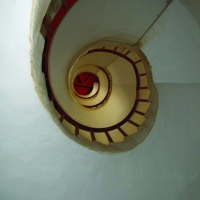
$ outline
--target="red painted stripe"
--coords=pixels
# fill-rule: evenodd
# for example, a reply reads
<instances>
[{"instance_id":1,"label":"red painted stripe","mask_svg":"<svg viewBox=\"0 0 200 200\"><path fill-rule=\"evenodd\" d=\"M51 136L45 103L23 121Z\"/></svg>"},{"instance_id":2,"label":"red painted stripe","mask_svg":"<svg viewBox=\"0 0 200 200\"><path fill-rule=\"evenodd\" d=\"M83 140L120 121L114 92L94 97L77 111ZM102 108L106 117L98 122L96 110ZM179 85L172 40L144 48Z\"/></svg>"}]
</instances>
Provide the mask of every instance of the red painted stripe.
<instances>
[{"instance_id":1,"label":"red painted stripe","mask_svg":"<svg viewBox=\"0 0 200 200\"><path fill-rule=\"evenodd\" d=\"M113 51L116 51L118 47L115 47Z\"/></svg>"},{"instance_id":2,"label":"red painted stripe","mask_svg":"<svg viewBox=\"0 0 200 200\"><path fill-rule=\"evenodd\" d=\"M136 99L139 99L139 91L137 89L136 94Z\"/></svg>"},{"instance_id":3,"label":"red painted stripe","mask_svg":"<svg viewBox=\"0 0 200 200\"><path fill-rule=\"evenodd\" d=\"M110 78L106 71L102 68L99 67L99 69L101 69L105 74L108 80L108 90L106 95L102 101L97 104L90 106L83 106L89 108L97 107L102 104L106 101L110 94L111 88Z\"/></svg>"},{"instance_id":4,"label":"red painted stripe","mask_svg":"<svg viewBox=\"0 0 200 200\"><path fill-rule=\"evenodd\" d=\"M140 74L137 76L146 76L146 73L142 73L144 74Z\"/></svg>"},{"instance_id":5,"label":"red painted stripe","mask_svg":"<svg viewBox=\"0 0 200 200\"><path fill-rule=\"evenodd\" d=\"M65 117L65 113L63 113L60 118L60 120L62 123Z\"/></svg>"},{"instance_id":6,"label":"red painted stripe","mask_svg":"<svg viewBox=\"0 0 200 200\"><path fill-rule=\"evenodd\" d=\"M141 60L139 60L135 62L133 63L136 64L141 62Z\"/></svg>"},{"instance_id":7,"label":"red painted stripe","mask_svg":"<svg viewBox=\"0 0 200 200\"><path fill-rule=\"evenodd\" d=\"M52 34L53 30L52 32L52 28L49 20L46 14L43 21L43 24L46 30L49 34Z\"/></svg>"},{"instance_id":8,"label":"red painted stripe","mask_svg":"<svg viewBox=\"0 0 200 200\"><path fill-rule=\"evenodd\" d=\"M148 102L148 99L138 99L139 102Z\"/></svg>"},{"instance_id":9,"label":"red painted stripe","mask_svg":"<svg viewBox=\"0 0 200 200\"><path fill-rule=\"evenodd\" d=\"M111 137L107 131L105 131L105 133L109 141L109 142L113 142L112 138Z\"/></svg>"},{"instance_id":10,"label":"red painted stripe","mask_svg":"<svg viewBox=\"0 0 200 200\"><path fill-rule=\"evenodd\" d=\"M81 83L82 85L82 81L79 75L76 77L80 85Z\"/></svg>"},{"instance_id":11,"label":"red painted stripe","mask_svg":"<svg viewBox=\"0 0 200 200\"><path fill-rule=\"evenodd\" d=\"M77 87L88 88L93 88L93 86L90 86L82 84L75 84L73 85Z\"/></svg>"},{"instance_id":12,"label":"red painted stripe","mask_svg":"<svg viewBox=\"0 0 200 200\"><path fill-rule=\"evenodd\" d=\"M147 89L147 87L139 87L139 89Z\"/></svg>"},{"instance_id":13,"label":"red painted stripe","mask_svg":"<svg viewBox=\"0 0 200 200\"><path fill-rule=\"evenodd\" d=\"M92 141L96 141L96 139L94 133L92 128L90 132L91 134Z\"/></svg>"},{"instance_id":14,"label":"red painted stripe","mask_svg":"<svg viewBox=\"0 0 200 200\"><path fill-rule=\"evenodd\" d=\"M137 127L140 126L138 124L129 119L128 122L132 124Z\"/></svg>"},{"instance_id":15,"label":"red painted stripe","mask_svg":"<svg viewBox=\"0 0 200 200\"><path fill-rule=\"evenodd\" d=\"M130 52L131 51L127 51L124 55L125 56L129 54Z\"/></svg>"},{"instance_id":16,"label":"red painted stripe","mask_svg":"<svg viewBox=\"0 0 200 200\"><path fill-rule=\"evenodd\" d=\"M135 110L135 113L137 113L141 115L142 115L146 114L139 111Z\"/></svg>"},{"instance_id":17,"label":"red painted stripe","mask_svg":"<svg viewBox=\"0 0 200 200\"><path fill-rule=\"evenodd\" d=\"M90 73L88 77L85 79L84 83L86 83L91 77L92 76L94 75L91 73Z\"/></svg>"},{"instance_id":18,"label":"red painted stripe","mask_svg":"<svg viewBox=\"0 0 200 200\"><path fill-rule=\"evenodd\" d=\"M55 100L55 98L52 94L52 97L49 99L54 102Z\"/></svg>"},{"instance_id":19,"label":"red painted stripe","mask_svg":"<svg viewBox=\"0 0 200 200\"><path fill-rule=\"evenodd\" d=\"M79 124L77 123L75 127L75 134L76 136L79 135Z\"/></svg>"},{"instance_id":20,"label":"red painted stripe","mask_svg":"<svg viewBox=\"0 0 200 200\"><path fill-rule=\"evenodd\" d=\"M119 127L117 129L119 130L124 137L125 137L129 136Z\"/></svg>"},{"instance_id":21,"label":"red painted stripe","mask_svg":"<svg viewBox=\"0 0 200 200\"><path fill-rule=\"evenodd\" d=\"M64 9L67 9L68 4L68 0L62 0L62 5Z\"/></svg>"}]
</instances>

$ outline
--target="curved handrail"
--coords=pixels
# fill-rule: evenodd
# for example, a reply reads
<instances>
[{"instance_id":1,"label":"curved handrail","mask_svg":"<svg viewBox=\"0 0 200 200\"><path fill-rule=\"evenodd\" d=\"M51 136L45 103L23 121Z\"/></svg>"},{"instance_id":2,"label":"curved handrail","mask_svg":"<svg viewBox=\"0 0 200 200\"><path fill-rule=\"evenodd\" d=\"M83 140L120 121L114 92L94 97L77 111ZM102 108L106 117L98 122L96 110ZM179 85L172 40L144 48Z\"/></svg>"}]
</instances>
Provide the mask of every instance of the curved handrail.
<instances>
[{"instance_id":1,"label":"curved handrail","mask_svg":"<svg viewBox=\"0 0 200 200\"><path fill-rule=\"evenodd\" d=\"M107 79L107 83L106 87L107 87L105 95L103 95L104 96L100 99L97 100L101 100L99 102L92 105L85 105L89 103L84 104L81 100L81 103L78 99L77 101L79 101L79 103L85 107L90 108L94 108L99 106L100 105L101 105L109 98L111 89L112 81L112 79L108 71L105 69L101 67L96 65L96 67L94 64L95 67L99 69L103 72ZM97 93L102 95L101 87L101 80L98 88L98 91L92 96L88 98L84 98L87 99L92 99L97 96ZM80 95L75 91L76 96L78 96L79 98ZM86 96L85 94L84 96Z\"/></svg>"},{"instance_id":2,"label":"curved handrail","mask_svg":"<svg viewBox=\"0 0 200 200\"><path fill-rule=\"evenodd\" d=\"M89 99L93 97L97 94L98 90L99 90L100 84L95 82L94 84L93 82L92 90L89 94L85 95L81 95L76 92L76 90L74 90L75 94L79 97L85 99Z\"/></svg>"},{"instance_id":3,"label":"curved handrail","mask_svg":"<svg viewBox=\"0 0 200 200\"><path fill-rule=\"evenodd\" d=\"M97 104L90 106L86 106L84 107L91 108L97 107L101 105L109 98L111 91L111 83L112 81L108 74L106 70L101 67L100 67L96 66L103 71L105 73L108 80L108 88L107 93L102 101L101 101Z\"/></svg>"}]
</instances>

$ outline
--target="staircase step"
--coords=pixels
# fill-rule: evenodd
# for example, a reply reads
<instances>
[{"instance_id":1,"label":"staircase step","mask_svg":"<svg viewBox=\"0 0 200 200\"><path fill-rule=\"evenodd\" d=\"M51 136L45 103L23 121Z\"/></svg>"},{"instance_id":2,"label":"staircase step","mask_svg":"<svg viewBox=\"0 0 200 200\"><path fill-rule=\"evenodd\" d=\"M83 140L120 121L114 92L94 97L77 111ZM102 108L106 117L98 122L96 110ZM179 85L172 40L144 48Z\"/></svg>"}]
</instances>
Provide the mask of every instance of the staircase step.
<instances>
[{"instance_id":1,"label":"staircase step","mask_svg":"<svg viewBox=\"0 0 200 200\"><path fill-rule=\"evenodd\" d=\"M85 138L91 141L92 141L91 133L87 131L80 129L79 130L79 134L83 136Z\"/></svg>"},{"instance_id":2,"label":"staircase step","mask_svg":"<svg viewBox=\"0 0 200 200\"><path fill-rule=\"evenodd\" d=\"M151 104L150 102L138 102L138 104L136 110L143 113L146 113Z\"/></svg>"},{"instance_id":3,"label":"staircase step","mask_svg":"<svg viewBox=\"0 0 200 200\"><path fill-rule=\"evenodd\" d=\"M109 145L109 142L107 137L105 133L104 132L100 132L98 133L94 133L96 141L105 145Z\"/></svg>"},{"instance_id":4,"label":"staircase step","mask_svg":"<svg viewBox=\"0 0 200 200\"><path fill-rule=\"evenodd\" d=\"M138 132L138 128L132 124L128 122L127 122L123 124L120 128L129 136L137 132Z\"/></svg>"},{"instance_id":5,"label":"staircase step","mask_svg":"<svg viewBox=\"0 0 200 200\"><path fill-rule=\"evenodd\" d=\"M144 122L146 119L144 116L137 113L135 113L131 116L130 120L139 125L141 125L143 122L144 124Z\"/></svg>"},{"instance_id":6,"label":"staircase step","mask_svg":"<svg viewBox=\"0 0 200 200\"><path fill-rule=\"evenodd\" d=\"M117 129L115 129L113 130L108 132L113 141L113 142L120 143L124 141L124 137L121 132Z\"/></svg>"},{"instance_id":7,"label":"staircase step","mask_svg":"<svg viewBox=\"0 0 200 200\"><path fill-rule=\"evenodd\" d=\"M151 91L147 89L140 89L139 92L139 99L148 99L149 98L150 94Z\"/></svg>"}]
</instances>

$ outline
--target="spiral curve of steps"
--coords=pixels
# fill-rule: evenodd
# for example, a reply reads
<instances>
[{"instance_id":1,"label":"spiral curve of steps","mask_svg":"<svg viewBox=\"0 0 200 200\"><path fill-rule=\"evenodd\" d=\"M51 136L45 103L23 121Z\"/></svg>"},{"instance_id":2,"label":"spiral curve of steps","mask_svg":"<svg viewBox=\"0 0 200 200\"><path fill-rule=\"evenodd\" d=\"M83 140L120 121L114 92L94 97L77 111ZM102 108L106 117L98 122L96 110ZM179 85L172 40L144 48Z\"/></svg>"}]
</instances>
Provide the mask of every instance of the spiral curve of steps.
<instances>
[{"instance_id":1,"label":"spiral curve of steps","mask_svg":"<svg viewBox=\"0 0 200 200\"><path fill-rule=\"evenodd\" d=\"M98 145L109 145L124 143L134 143L127 148L122 148L126 150L133 148L143 140L151 129L154 121L150 123L149 127L145 125L147 134L142 133L142 137L138 141L130 136L140 134L142 125L148 120L146 114L151 106L150 96L153 82L150 67L141 51L137 48L133 48L125 44L116 42L98 42L87 47L77 56L71 66L66 66L66 74L64 75L66 78L65 85L60 86L61 90L57 90L55 86L57 81L58 74L53 73L56 66L53 66L50 61L51 49L52 42L54 42L54 35L58 26L69 10L74 4L76 0L69 0L67 6L63 3L52 21L48 21L47 15L44 19L43 24L46 30L45 41L45 46L43 54L43 60L42 71L44 72L49 99L52 101L58 117L64 128L68 130L77 137L83 138ZM82 73L92 74L98 77L100 83L94 83L91 92L86 95L80 95L76 92L74 84L77 78ZM154 112L151 118L155 118L156 113ZM153 89L153 93L157 93L154 87ZM90 79L89 75L86 79Z\"/></svg>"}]
</instances>

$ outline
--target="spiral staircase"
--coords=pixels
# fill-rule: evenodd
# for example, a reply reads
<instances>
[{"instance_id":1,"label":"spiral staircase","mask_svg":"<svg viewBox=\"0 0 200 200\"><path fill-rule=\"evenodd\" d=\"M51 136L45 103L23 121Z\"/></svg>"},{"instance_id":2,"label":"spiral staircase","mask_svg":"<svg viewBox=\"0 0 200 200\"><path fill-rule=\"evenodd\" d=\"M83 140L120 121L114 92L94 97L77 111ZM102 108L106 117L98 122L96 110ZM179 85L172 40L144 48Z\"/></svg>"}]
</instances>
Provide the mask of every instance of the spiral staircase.
<instances>
[{"instance_id":1,"label":"spiral staircase","mask_svg":"<svg viewBox=\"0 0 200 200\"><path fill-rule=\"evenodd\" d=\"M200 92L200 59L199 54L200 50L199 5L198 0L174 0L162 14L162 10L166 5L166 0L126 0L78 0L69 10L70 0L67 6L68 11L55 30L52 24L60 11L63 2L56 0L21 0L19 1L2 1L0 8L1 35L0 42L0 81L1 110L0 115L0 199L5 200L36 200L72 199L85 200L101 199L152 200L199 200L200 194L200 153L199 149L200 141L199 104ZM97 63L83 62L86 57L104 53L110 57L111 53L102 51L103 47L124 54L128 51L127 57L136 52L144 67L147 79L147 88L150 92L148 100L151 105L143 116L147 119L141 125L137 127L138 131L124 138L124 142L111 142L104 144L97 141L99 134L106 132L94 132L95 128L101 128L95 118L87 122L79 116L79 111L75 115L62 101L62 95L67 98L69 103L81 112L96 113L103 109L113 97L115 87L122 87L125 93L129 85L133 93L129 93L131 104L121 102L120 107L130 105L136 101L137 87L130 82L121 85L121 76L115 76L114 60L104 66L100 64L101 59L95 58ZM106 101L94 108L90 107L102 101L107 93L108 81L109 76L111 92ZM52 35L47 62L44 47L47 48L47 36ZM80 134L86 126L94 129L87 131L89 140ZM157 94L152 80L151 69L159 97L159 107L157 113ZM132 67L130 79L125 81L136 81L137 77ZM117 106L112 111L112 116L106 120L114 120ZM43 26L45 13L48 18L47 27ZM70 118L80 125L79 127L68 122ZM103 52L88 53L92 49L98 49ZM69 116L66 120L64 115L59 113L61 109ZM82 61L76 70L75 67L78 61ZM91 141L92 132L96 140ZM113 70L108 70L112 62ZM113 124L102 127L108 129ZM158 15L159 19L151 26ZM157 114L155 124L151 130L152 125L155 119ZM114 55L119 61L121 56ZM123 96L117 95L119 101ZM124 130L126 134L132 129ZM47 74L44 70L47 63ZM55 106L57 102L61 108ZM107 130L110 137L113 135ZM125 122L133 128L132 124ZM77 129L79 134L74 134ZM50 2L52 6L48 9ZM48 28L51 34L47 33ZM117 100L112 103L117 104Z\"/></svg>"},{"instance_id":2,"label":"spiral staircase","mask_svg":"<svg viewBox=\"0 0 200 200\"><path fill-rule=\"evenodd\" d=\"M75 3L75 0L63 1L56 13L47 12L50 16L54 16L50 21L47 14L44 18L43 23L41 28L41 32L45 38L45 45L43 53L42 70L45 75L46 85L50 101L52 101L58 117L64 128L71 131L71 133L78 137L84 138L96 144L96 143L110 146L114 143L125 143L126 148L122 148L124 151L134 147L142 141L149 132L153 124L153 119L145 133L141 134L141 126L147 119L146 114L152 102L148 100L153 86L153 93L156 93L155 87L153 83L150 67L144 55L138 47L132 47L123 43L112 41L101 41L86 47L79 52L70 65L61 70L51 62L51 52L54 51L51 46L54 41L54 36L63 18ZM154 111L150 118L155 119L157 103L157 99L154 97ZM139 142L134 137L124 140L137 133L143 135ZM59 79L65 71L63 84L58 86Z\"/></svg>"}]
</instances>

